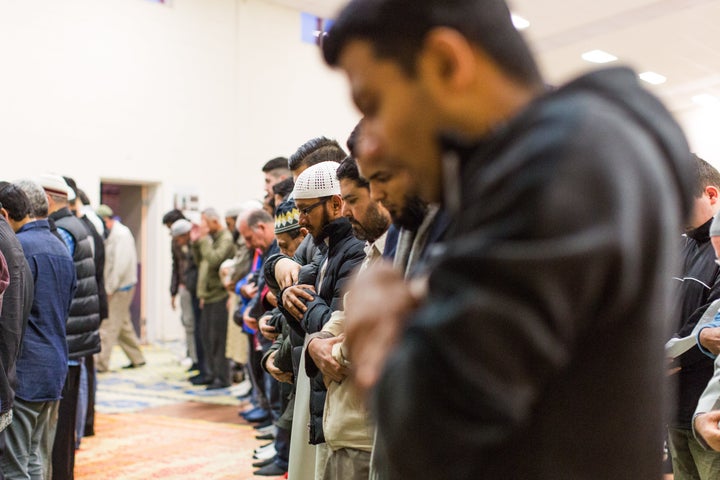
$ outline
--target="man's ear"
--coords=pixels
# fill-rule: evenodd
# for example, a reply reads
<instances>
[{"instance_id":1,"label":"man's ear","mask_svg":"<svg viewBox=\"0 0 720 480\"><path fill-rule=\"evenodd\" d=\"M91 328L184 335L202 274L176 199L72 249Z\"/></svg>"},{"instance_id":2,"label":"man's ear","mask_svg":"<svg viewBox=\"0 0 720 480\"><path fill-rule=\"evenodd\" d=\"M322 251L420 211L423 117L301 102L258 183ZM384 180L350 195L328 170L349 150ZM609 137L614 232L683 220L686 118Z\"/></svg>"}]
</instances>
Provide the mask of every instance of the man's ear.
<instances>
[{"instance_id":1,"label":"man's ear","mask_svg":"<svg viewBox=\"0 0 720 480\"><path fill-rule=\"evenodd\" d=\"M0 207L0 215L7 221L9 221L9 215L7 211L4 207Z\"/></svg>"},{"instance_id":2,"label":"man's ear","mask_svg":"<svg viewBox=\"0 0 720 480\"><path fill-rule=\"evenodd\" d=\"M333 213L341 215L342 213L342 209L344 202L341 196L339 195L333 195L330 201L333 209Z\"/></svg>"},{"instance_id":3,"label":"man's ear","mask_svg":"<svg viewBox=\"0 0 720 480\"><path fill-rule=\"evenodd\" d=\"M720 196L720 191L717 186L709 185L705 188L705 192L709 198L712 205L716 204L719 200L720 202L719 194Z\"/></svg>"},{"instance_id":4,"label":"man's ear","mask_svg":"<svg viewBox=\"0 0 720 480\"><path fill-rule=\"evenodd\" d=\"M423 46L418 57L418 65L419 73L433 85L445 90L445 93L452 91L465 89L474 82L476 71L476 60L475 50L463 35L453 29L445 27L438 27L433 29L426 35Z\"/></svg>"}]
</instances>

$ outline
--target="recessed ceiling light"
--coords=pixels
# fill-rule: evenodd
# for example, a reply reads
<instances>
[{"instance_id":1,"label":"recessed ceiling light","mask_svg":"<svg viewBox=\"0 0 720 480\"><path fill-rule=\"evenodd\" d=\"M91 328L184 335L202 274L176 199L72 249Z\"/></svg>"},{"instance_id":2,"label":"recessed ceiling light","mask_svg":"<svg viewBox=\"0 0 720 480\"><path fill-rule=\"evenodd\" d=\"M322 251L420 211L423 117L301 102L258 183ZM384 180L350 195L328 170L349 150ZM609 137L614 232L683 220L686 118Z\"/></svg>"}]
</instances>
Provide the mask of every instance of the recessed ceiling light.
<instances>
[{"instance_id":1,"label":"recessed ceiling light","mask_svg":"<svg viewBox=\"0 0 720 480\"><path fill-rule=\"evenodd\" d=\"M697 104L703 106L708 106L712 105L717 104L720 100L719 98L713 95L707 94L701 94L692 97L692 101Z\"/></svg>"},{"instance_id":2,"label":"recessed ceiling light","mask_svg":"<svg viewBox=\"0 0 720 480\"><path fill-rule=\"evenodd\" d=\"M523 30L529 27L530 26L530 22L522 17L511 12L511 16L512 22L514 26L517 30Z\"/></svg>"},{"instance_id":3,"label":"recessed ceiling light","mask_svg":"<svg viewBox=\"0 0 720 480\"><path fill-rule=\"evenodd\" d=\"M639 78L648 83L654 85L659 85L665 83L668 79L664 76L655 72L648 71L639 74Z\"/></svg>"},{"instance_id":4,"label":"recessed ceiling light","mask_svg":"<svg viewBox=\"0 0 720 480\"><path fill-rule=\"evenodd\" d=\"M582 54L581 57L586 61L599 64L612 62L617 60L617 57L607 52L600 50L595 50L589 51Z\"/></svg>"}]
</instances>

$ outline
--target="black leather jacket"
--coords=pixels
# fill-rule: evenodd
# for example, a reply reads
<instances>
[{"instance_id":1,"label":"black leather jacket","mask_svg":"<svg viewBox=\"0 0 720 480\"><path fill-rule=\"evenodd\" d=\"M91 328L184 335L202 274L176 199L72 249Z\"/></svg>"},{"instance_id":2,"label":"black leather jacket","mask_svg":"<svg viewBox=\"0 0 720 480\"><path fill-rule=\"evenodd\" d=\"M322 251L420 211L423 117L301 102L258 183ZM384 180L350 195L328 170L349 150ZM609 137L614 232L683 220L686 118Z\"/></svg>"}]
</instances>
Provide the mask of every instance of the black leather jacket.
<instances>
[{"instance_id":1,"label":"black leather jacket","mask_svg":"<svg viewBox=\"0 0 720 480\"><path fill-rule=\"evenodd\" d=\"M444 143L445 204L454 222L445 244L436 246L425 304L410 316L409 323L374 392L379 447L375 451L386 478L466 479L470 478L559 479L660 478L665 386L664 342L669 338L673 296L670 278L679 271L678 238L683 220L690 211L696 182L689 147L678 125L660 102L638 86L636 75L626 68L592 73L537 99L491 135L471 144L449 140Z\"/></svg>"}]
</instances>

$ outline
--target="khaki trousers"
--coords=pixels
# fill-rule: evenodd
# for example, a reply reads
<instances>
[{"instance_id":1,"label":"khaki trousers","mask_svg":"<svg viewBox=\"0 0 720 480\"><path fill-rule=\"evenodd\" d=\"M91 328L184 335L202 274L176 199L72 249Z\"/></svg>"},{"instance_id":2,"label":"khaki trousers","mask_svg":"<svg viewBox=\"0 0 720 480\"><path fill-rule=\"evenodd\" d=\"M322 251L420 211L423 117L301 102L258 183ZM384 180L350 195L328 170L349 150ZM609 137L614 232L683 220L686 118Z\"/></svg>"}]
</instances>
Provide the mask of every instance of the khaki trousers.
<instances>
[{"instance_id":1,"label":"khaki trousers","mask_svg":"<svg viewBox=\"0 0 720 480\"><path fill-rule=\"evenodd\" d=\"M101 372L108 370L111 353L114 346L118 344L134 366L146 362L139 345L139 341L132 324L130 314L130 308L135 288L125 291L117 291L109 296L109 317L102 322L99 331L101 339L101 352L97 355L95 362L97 370Z\"/></svg>"}]
</instances>

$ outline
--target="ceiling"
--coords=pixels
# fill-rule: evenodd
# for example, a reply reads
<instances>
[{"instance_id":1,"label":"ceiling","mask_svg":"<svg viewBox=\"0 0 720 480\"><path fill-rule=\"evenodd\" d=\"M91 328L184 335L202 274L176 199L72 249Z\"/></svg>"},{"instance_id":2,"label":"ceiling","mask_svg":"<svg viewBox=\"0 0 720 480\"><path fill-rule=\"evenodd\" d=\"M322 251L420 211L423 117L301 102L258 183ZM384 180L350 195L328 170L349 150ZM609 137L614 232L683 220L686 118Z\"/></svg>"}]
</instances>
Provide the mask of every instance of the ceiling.
<instances>
[{"instance_id":1,"label":"ceiling","mask_svg":"<svg viewBox=\"0 0 720 480\"><path fill-rule=\"evenodd\" d=\"M542 68L549 82L558 84L581 72L600 66L581 60L581 53L596 49L607 51L620 59L613 64L626 63L640 72L653 71L668 78L663 85L645 85L663 99L670 109L678 113L699 107L692 98L703 93L720 97L720 28L717 24L720 19L720 0L509 0L512 11L530 22L530 26L524 32L538 56ZM266 0L328 18L333 16L347 0Z\"/></svg>"}]
</instances>

